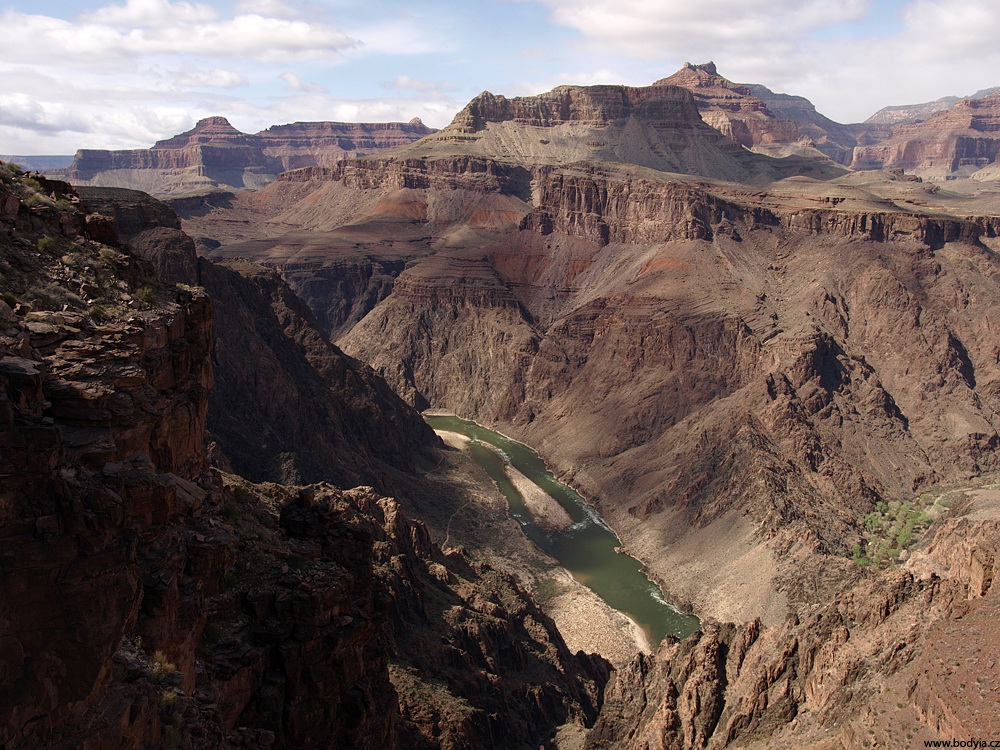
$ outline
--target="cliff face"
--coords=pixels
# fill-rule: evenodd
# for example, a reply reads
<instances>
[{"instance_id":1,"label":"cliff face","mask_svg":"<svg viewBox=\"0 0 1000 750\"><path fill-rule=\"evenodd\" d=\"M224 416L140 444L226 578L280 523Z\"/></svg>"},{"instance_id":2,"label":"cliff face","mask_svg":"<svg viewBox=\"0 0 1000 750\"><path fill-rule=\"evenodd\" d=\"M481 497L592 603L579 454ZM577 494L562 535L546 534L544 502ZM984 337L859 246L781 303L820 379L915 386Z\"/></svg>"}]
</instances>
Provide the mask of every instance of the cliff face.
<instances>
[{"instance_id":1,"label":"cliff face","mask_svg":"<svg viewBox=\"0 0 1000 750\"><path fill-rule=\"evenodd\" d=\"M998 530L996 508L989 491L971 487L962 506L917 550L902 570L869 575L802 617L768 629L755 620L740 627L710 627L683 643L665 642L656 656L642 657L615 676L598 724L587 738L587 748L666 748L755 747L784 742L850 748L893 746L903 734L914 742L993 731L997 724L991 704L996 698L996 685L970 675L996 659L991 626L984 627L995 615L999 599L993 581Z\"/></svg>"},{"instance_id":2,"label":"cliff face","mask_svg":"<svg viewBox=\"0 0 1000 750\"><path fill-rule=\"evenodd\" d=\"M874 142L859 146L855 151L851 167L857 169L901 168L923 176L941 178L947 175L976 176L977 171L983 179L991 179L991 167L996 161L1000 148L997 134L1000 130L1000 93L994 93L979 99L971 99L958 102L950 109L935 113L923 122L897 124L887 137L873 138Z\"/></svg>"},{"instance_id":3,"label":"cliff face","mask_svg":"<svg viewBox=\"0 0 1000 750\"><path fill-rule=\"evenodd\" d=\"M943 97L934 101L918 104L891 106L882 108L863 123L867 125L885 125L890 126L905 122L916 122L925 120L933 114L950 109L960 102L969 99L979 99L1000 91L1000 87L995 87L980 90L968 97L952 96Z\"/></svg>"},{"instance_id":4,"label":"cliff face","mask_svg":"<svg viewBox=\"0 0 1000 750\"><path fill-rule=\"evenodd\" d=\"M0 742L9 747L177 747L206 748L524 746L543 742L559 723L593 721L608 672L603 660L569 654L554 627L512 580L453 551L447 556L431 545L426 528L407 519L396 502L369 489L345 492L327 484L303 488L261 485L207 468L206 423L212 425L210 346L243 345L299 358L322 386L307 407L326 419L333 400L351 401L358 423L324 423L359 474L382 462L398 478L423 443L419 417L388 400L385 416L366 398L379 382L328 344L273 275L258 269L243 276L202 264L198 270L234 315L265 322L254 339L232 339L212 328L209 298L202 289L156 281L149 264L121 245L108 218L82 213L70 186L49 181L43 191L2 167L5 298L0 304L0 441L3 445L0 521L4 594L0 617L0 653L3 659ZM127 239L164 272L184 276L193 266L192 243L172 227L153 226ZM231 353L214 363L218 383L259 366ZM160 210L127 194L121 211L137 225ZM250 391L247 433L258 429L261 392ZM361 445L360 420L381 433ZM403 415L414 424L391 424Z\"/></svg>"},{"instance_id":5,"label":"cliff face","mask_svg":"<svg viewBox=\"0 0 1000 750\"><path fill-rule=\"evenodd\" d=\"M825 156L840 164L849 164L855 139L848 127L832 121L817 112L812 104L804 98L775 93L760 85L734 83L718 74L716 67L712 62L701 65L686 63L683 68L669 77L657 81L654 85L674 85L684 87L692 92L699 111L705 122L748 149L775 156L794 154Z\"/></svg>"},{"instance_id":6,"label":"cliff face","mask_svg":"<svg viewBox=\"0 0 1000 750\"><path fill-rule=\"evenodd\" d=\"M223 117L211 117L200 120L192 130L158 142L152 148L121 151L79 150L65 175L74 184L135 188L157 195L174 195L212 188L259 188L273 180L277 174L289 169L313 166L331 166L342 160L407 144L434 131L419 122L374 124L318 122L275 126L252 136L237 130Z\"/></svg>"},{"instance_id":7,"label":"cliff face","mask_svg":"<svg viewBox=\"0 0 1000 750\"><path fill-rule=\"evenodd\" d=\"M131 250L151 263L161 277L167 281L203 287L215 305L212 358L218 374L208 415L210 435L235 471L252 481L276 481L297 484L326 480L343 486L373 484L389 492L394 474L431 461L430 446L436 442L431 430L367 367L341 353L320 329L306 306L274 272L243 260L220 266L196 257L193 240L176 228L177 216L161 202L132 190L82 188L83 200L115 217ZM254 367L246 367L246 352L255 352Z\"/></svg>"},{"instance_id":8,"label":"cliff face","mask_svg":"<svg viewBox=\"0 0 1000 750\"><path fill-rule=\"evenodd\" d=\"M850 190L767 192L628 178L582 169L536 171L533 207L516 231L482 247L438 253L414 263L396 279L393 291L339 342L348 352L372 364L411 403L449 408L526 437L586 491L679 599L696 603L721 618L780 620L791 606L777 583L793 559L817 553L844 553L866 506L876 497L899 497L928 482L952 480L997 468L992 323L997 300L989 281L993 256L981 243L997 236L996 218L956 219L916 214ZM742 600L723 592L737 585L753 586L761 596ZM740 554L706 542L724 528ZM969 300L960 313L953 300Z\"/></svg>"}]
</instances>

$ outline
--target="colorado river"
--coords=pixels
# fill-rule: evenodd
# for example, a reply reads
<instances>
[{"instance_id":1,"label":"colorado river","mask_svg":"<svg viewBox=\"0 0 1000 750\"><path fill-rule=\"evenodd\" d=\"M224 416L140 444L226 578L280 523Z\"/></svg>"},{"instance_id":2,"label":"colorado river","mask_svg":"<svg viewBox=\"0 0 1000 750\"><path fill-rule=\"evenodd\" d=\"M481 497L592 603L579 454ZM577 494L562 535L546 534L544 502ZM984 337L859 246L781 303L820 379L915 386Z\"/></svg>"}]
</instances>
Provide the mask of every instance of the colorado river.
<instances>
[{"instance_id":1,"label":"colorado river","mask_svg":"<svg viewBox=\"0 0 1000 750\"><path fill-rule=\"evenodd\" d=\"M489 474L508 501L511 513L529 539L611 606L632 618L655 644L669 633L684 638L699 626L698 618L683 613L664 600L660 590L643 573L640 563L627 555L616 552L621 543L587 502L571 488L555 479L542 460L531 448L472 422L453 416L425 415L425 420L434 429L459 433L473 439L468 448L471 457ZM561 506L569 516L570 523L563 529L543 528L536 524L522 494L511 480L509 466L513 467Z\"/></svg>"}]
</instances>

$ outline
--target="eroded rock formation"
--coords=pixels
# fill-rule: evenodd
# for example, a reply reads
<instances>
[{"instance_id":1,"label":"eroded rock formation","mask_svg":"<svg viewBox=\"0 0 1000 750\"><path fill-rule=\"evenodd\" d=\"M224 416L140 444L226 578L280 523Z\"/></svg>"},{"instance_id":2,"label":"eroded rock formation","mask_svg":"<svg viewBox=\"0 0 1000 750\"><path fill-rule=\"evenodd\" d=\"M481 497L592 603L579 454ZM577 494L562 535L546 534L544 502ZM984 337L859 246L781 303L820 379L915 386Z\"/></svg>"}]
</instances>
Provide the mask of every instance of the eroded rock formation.
<instances>
[{"instance_id":1,"label":"eroded rock formation","mask_svg":"<svg viewBox=\"0 0 1000 750\"><path fill-rule=\"evenodd\" d=\"M200 748L533 746L545 741L561 723L594 721L609 668L602 659L569 653L554 627L511 578L452 550L447 556L431 543L426 527L407 519L397 502L367 488L346 492L327 484L299 488L256 484L209 468L205 447L211 380L211 304L204 288L158 281L149 262L180 277L192 270L192 242L170 226L151 227L128 236L148 261L119 243L109 219L83 213L71 190L51 199L3 165L2 186L5 299L0 304L0 438L4 446L0 492L4 605L0 614L0 656L3 660L0 741L11 747L183 747ZM322 410L322 399L364 400L378 382L325 342L273 274L259 269L245 276L219 271L238 295L219 299L235 314L271 320L272 334L249 342L278 354L298 352L325 381L307 408ZM370 430L401 428L396 443L383 434L355 446L350 424L324 424L366 469L381 463L404 475L425 444L426 431L379 421L381 414L369 410ZM154 207L128 194L121 210L135 219L161 215ZM226 381L231 366L250 371L258 362L217 358L214 377ZM407 411L388 397L386 414ZM256 410L261 393L247 395Z\"/></svg>"},{"instance_id":2,"label":"eroded rock formation","mask_svg":"<svg viewBox=\"0 0 1000 750\"><path fill-rule=\"evenodd\" d=\"M259 188L271 181L282 171L309 166L331 166L342 160L404 145L433 132L416 119L408 123L365 123L303 122L274 126L256 134L241 133L222 116L201 119L192 130L158 142L152 148L117 151L80 149L66 173L72 183L140 189L156 195L175 195L213 188Z\"/></svg>"}]
</instances>

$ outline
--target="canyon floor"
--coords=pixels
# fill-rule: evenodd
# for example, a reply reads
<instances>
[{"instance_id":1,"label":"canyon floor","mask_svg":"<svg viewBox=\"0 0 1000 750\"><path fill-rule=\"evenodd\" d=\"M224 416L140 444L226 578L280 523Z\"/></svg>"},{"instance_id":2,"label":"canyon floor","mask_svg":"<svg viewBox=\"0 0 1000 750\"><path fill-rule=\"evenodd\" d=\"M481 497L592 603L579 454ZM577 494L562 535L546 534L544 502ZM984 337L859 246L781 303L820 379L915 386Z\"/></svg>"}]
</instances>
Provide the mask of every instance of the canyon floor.
<instances>
[{"instance_id":1,"label":"canyon floor","mask_svg":"<svg viewBox=\"0 0 1000 750\"><path fill-rule=\"evenodd\" d=\"M654 648L640 628L626 616L609 606L589 588L574 579L572 575L530 541L510 516L507 501L497 489L491 478L462 451L469 439L459 434L440 431L446 447L441 450L441 464L428 477L460 488L469 501L451 514L444 525L444 538L438 539L440 527L434 535L445 550L455 543L476 550L492 565L511 571L532 594L542 608L556 623L570 650L599 654L617 666L623 666L639 652L650 653Z\"/></svg>"}]
</instances>

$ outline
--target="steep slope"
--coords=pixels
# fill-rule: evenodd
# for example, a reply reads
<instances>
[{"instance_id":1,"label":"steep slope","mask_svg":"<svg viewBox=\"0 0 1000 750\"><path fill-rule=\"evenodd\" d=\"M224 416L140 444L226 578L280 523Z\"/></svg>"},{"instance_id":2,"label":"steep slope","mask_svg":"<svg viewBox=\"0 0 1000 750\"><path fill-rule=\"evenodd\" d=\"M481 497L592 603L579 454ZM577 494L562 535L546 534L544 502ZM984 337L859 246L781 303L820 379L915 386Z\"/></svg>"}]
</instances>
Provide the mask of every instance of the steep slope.
<instances>
[{"instance_id":1,"label":"steep slope","mask_svg":"<svg viewBox=\"0 0 1000 750\"><path fill-rule=\"evenodd\" d=\"M155 195L175 195L220 188L258 188L271 182L278 173L290 169L311 166L330 166L341 160L404 145L435 131L415 119L408 123L364 123L302 122L272 127L253 136L237 130L222 116L201 119L192 130L158 142L152 148L125 151L79 150L65 174L66 179L76 184L140 189Z\"/></svg>"},{"instance_id":2,"label":"steep slope","mask_svg":"<svg viewBox=\"0 0 1000 750\"><path fill-rule=\"evenodd\" d=\"M178 219L164 204L139 192L108 188L80 188L86 205L114 217L132 251L151 262L165 280L204 287L214 303L213 361L218 374L209 411L208 429L232 468L252 481L278 481L292 484L325 481L345 486L372 484L387 492L394 487L393 474L433 462L429 448L436 442L430 429L368 368L342 354L319 328L308 309L272 271L245 261L218 266L196 257L192 240L177 229ZM247 351L256 353L253 367L246 367Z\"/></svg>"},{"instance_id":3,"label":"steep slope","mask_svg":"<svg viewBox=\"0 0 1000 750\"><path fill-rule=\"evenodd\" d=\"M3 166L0 211L4 299L0 304L0 441L5 446L0 481L3 601L0 636L5 667L0 676L0 742L9 747L149 747L212 748L537 746L565 722L592 723L608 673L604 660L569 653L553 625L510 578L453 550L446 555L432 545L424 525L408 521L397 503L365 487L348 493L327 484L302 488L251 484L239 477L209 470L205 444L211 380L211 306L204 290L156 281L149 265L120 244L108 218L81 212L77 196L66 183L29 181ZM316 348L323 374L340 380L342 398L374 386L373 378L330 361L343 355L297 329L306 325L286 302L287 343L266 339L276 352ZM192 243L170 227L155 227L132 238L162 268L183 274ZM227 305L269 306L278 297L261 294L277 281L249 281L246 304L234 297ZM127 212L158 216L160 210L130 194ZM216 361L216 377L223 382L234 359ZM390 460L384 453L366 456L367 465ZM355 446L361 458L374 441ZM253 369L245 356L236 367Z\"/></svg>"},{"instance_id":4,"label":"steep slope","mask_svg":"<svg viewBox=\"0 0 1000 750\"><path fill-rule=\"evenodd\" d=\"M988 672L998 655L995 635L998 594L994 583L1000 530L995 481L984 487L971 487L944 494L960 499L901 569L867 574L832 600L816 604L805 616L768 629L755 620L741 627L713 627L681 644L665 642L656 656L641 658L616 674L598 724L587 738L587 748L673 748L798 746L832 748L894 747L993 735L1000 729L994 709L1000 688Z\"/></svg>"}]
</instances>

